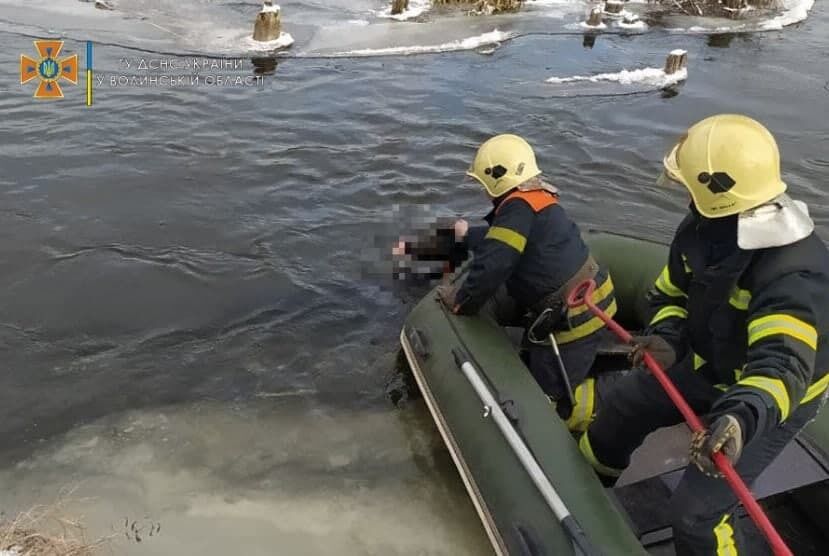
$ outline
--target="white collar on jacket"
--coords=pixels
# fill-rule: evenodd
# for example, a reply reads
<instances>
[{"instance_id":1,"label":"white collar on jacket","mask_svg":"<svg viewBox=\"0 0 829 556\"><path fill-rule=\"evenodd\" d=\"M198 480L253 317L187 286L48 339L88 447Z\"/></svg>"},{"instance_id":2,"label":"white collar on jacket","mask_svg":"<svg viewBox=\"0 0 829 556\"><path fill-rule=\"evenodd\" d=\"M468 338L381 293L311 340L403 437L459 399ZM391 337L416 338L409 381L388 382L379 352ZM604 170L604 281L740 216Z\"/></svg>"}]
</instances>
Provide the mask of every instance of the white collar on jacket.
<instances>
[{"instance_id":1,"label":"white collar on jacket","mask_svg":"<svg viewBox=\"0 0 829 556\"><path fill-rule=\"evenodd\" d=\"M808 207L805 203L791 199L788 195L782 194L771 201L760 206L740 214L738 220L738 245L741 249L748 250L782 246L791 244L801 240L810 235L814 229L814 223L809 215Z\"/></svg>"}]
</instances>

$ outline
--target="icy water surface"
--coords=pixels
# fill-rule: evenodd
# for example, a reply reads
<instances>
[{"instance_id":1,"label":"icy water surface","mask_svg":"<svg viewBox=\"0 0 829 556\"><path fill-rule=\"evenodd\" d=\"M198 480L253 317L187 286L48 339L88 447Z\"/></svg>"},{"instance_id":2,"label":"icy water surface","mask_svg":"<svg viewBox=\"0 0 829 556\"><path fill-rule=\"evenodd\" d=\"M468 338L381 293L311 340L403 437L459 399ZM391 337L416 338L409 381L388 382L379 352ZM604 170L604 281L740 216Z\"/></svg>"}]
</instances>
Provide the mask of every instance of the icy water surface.
<instances>
[{"instance_id":1,"label":"icy water surface","mask_svg":"<svg viewBox=\"0 0 829 556\"><path fill-rule=\"evenodd\" d=\"M384 17L385 2L328 0L282 3L285 27L296 43L275 59L246 40L258 7L255 2L180 0L112 0L113 12L72 0L0 1L0 328L0 510L13 513L35 502L53 500L64 486L78 485L76 508L97 535L115 534L117 550L128 554L482 554L487 541L420 400L393 404L398 331L416 293L389 288L371 246L400 229L398 206L428 205L442 215L483 213L487 201L462 177L477 144L491 134L516 131L534 143L543 169L564 190L562 201L584 227L608 228L653 238L666 238L682 217L685 197L651 188L663 152L691 122L715 112L739 111L761 118L777 133L783 153L785 176L794 197L808 202L825 238L828 212L824 195L829 133L829 14L819 1L804 22L773 30L799 14L761 14L747 23L660 16L644 3L628 5L646 24L629 29L614 22L591 40L579 26L588 5L564 0L529 2L525 14L491 18L470 18L424 10L405 23ZM96 87L93 107L85 108L83 86L64 86L65 99L51 103L32 101L33 84L19 85L19 54L33 55L33 38L66 38L66 53L84 53L86 40L95 42L95 71L102 76L141 77L140 60L183 64L207 56L242 58L231 77L264 76L261 87ZM689 51L688 82L665 94L650 77L676 47ZM162 530L138 542L125 531L125 522Z\"/></svg>"}]
</instances>

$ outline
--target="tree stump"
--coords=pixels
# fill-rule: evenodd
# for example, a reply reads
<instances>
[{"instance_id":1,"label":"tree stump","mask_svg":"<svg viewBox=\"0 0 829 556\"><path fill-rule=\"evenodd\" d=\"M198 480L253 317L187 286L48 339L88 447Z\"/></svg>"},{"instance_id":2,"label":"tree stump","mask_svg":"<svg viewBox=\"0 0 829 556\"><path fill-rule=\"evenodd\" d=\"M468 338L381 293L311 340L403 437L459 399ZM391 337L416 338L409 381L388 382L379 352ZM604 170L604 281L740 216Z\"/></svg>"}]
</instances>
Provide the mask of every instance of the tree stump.
<instances>
[{"instance_id":1,"label":"tree stump","mask_svg":"<svg viewBox=\"0 0 829 556\"><path fill-rule=\"evenodd\" d=\"M407 9L409 4L409 0L392 0L391 11L391 15L398 15Z\"/></svg>"},{"instance_id":2,"label":"tree stump","mask_svg":"<svg viewBox=\"0 0 829 556\"><path fill-rule=\"evenodd\" d=\"M684 50L675 50L670 52L666 60L664 71L667 75L673 74L685 68L687 64L687 52Z\"/></svg>"},{"instance_id":3,"label":"tree stump","mask_svg":"<svg viewBox=\"0 0 829 556\"><path fill-rule=\"evenodd\" d=\"M624 7L624 3L619 0L606 0L604 7L604 12L611 14L617 14L621 13Z\"/></svg>"},{"instance_id":4,"label":"tree stump","mask_svg":"<svg viewBox=\"0 0 829 556\"><path fill-rule=\"evenodd\" d=\"M586 24L592 27L598 27L602 22L602 16L603 12L601 7L593 7L590 12Z\"/></svg>"},{"instance_id":5,"label":"tree stump","mask_svg":"<svg viewBox=\"0 0 829 556\"><path fill-rule=\"evenodd\" d=\"M268 42L277 39L281 33L281 14L278 6L274 6L271 0L264 0L262 10L257 16L254 28L253 39L262 42Z\"/></svg>"}]
</instances>

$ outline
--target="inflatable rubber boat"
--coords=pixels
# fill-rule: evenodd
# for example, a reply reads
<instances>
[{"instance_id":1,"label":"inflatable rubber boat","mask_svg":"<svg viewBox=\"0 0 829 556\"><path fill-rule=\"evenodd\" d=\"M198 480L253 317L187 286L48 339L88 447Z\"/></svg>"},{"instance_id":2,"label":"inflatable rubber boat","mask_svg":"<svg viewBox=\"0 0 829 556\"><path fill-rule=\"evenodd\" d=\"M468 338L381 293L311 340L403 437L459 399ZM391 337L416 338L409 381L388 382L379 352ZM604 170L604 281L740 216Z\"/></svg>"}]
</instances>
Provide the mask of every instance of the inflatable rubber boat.
<instances>
[{"instance_id":1,"label":"inflatable rubber boat","mask_svg":"<svg viewBox=\"0 0 829 556\"><path fill-rule=\"evenodd\" d=\"M666 507L687 463L688 429L683 425L655 432L634 456L633 463L614 489L605 489L579 451L577 443L523 363L509 332L482 318L457 316L445 309L432 290L415 306L404 324L400 339L407 361L437 427L456 466L496 554L527 556L581 554L577 537L582 535L595 553L607 555L674 554ZM829 411L823 411L751 487L794 554L829 554L829 532L824 531L822 517L829 514ZM604 232L589 232L584 235L595 257L611 270L619 307L616 319L629 330L643 330L646 310L645 296L667 259L667 245ZM611 345L602 349L596 363L603 369L623 369L626 363L623 348ZM751 555L769 553L764 541L746 515L742 516ZM552 496L570 513L570 519L562 521Z\"/></svg>"}]
</instances>

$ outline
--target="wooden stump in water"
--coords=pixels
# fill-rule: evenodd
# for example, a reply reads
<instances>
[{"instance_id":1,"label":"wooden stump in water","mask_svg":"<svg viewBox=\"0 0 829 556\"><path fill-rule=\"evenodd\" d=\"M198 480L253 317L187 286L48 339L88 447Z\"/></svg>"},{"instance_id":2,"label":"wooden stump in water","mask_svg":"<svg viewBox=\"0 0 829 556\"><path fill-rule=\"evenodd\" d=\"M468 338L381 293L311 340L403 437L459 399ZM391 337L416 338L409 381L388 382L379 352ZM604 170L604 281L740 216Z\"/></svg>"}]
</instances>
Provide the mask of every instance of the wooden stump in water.
<instances>
[{"instance_id":1,"label":"wooden stump in water","mask_svg":"<svg viewBox=\"0 0 829 556\"><path fill-rule=\"evenodd\" d=\"M262 11L257 16L255 23L253 35L254 40L262 42L268 42L279 38L281 31L281 20L279 8L273 5L272 0L264 0Z\"/></svg>"},{"instance_id":2,"label":"wooden stump in water","mask_svg":"<svg viewBox=\"0 0 829 556\"><path fill-rule=\"evenodd\" d=\"M409 4L409 0L392 0L391 15L396 15L400 14L407 9Z\"/></svg>"},{"instance_id":3,"label":"wooden stump in water","mask_svg":"<svg viewBox=\"0 0 829 556\"><path fill-rule=\"evenodd\" d=\"M674 50L667 56L664 72L669 75L673 74L680 70L685 68L687 64L687 52L683 50Z\"/></svg>"},{"instance_id":4,"label":"wooden stump in water","mask_svg":"<svg viewBox=\"0 0 829 556\"><path fill-rule=\"evenodd\" d=\"M624 4L621 0L606 0L604 7L604 12L611 14L619 14L623 10Z\"/></svg>"},{"instance_id":5,"label":"wooden stump in water","mask_svg":"<svg viewBox=\"0 0 829 556\"><path fill-rule=\"evenodd\" d=\"M602 17L603 11L601 7L593 7L590 12L586 24L592 27L598 27L602 22Z\"/></svg>"}]
</instances>

